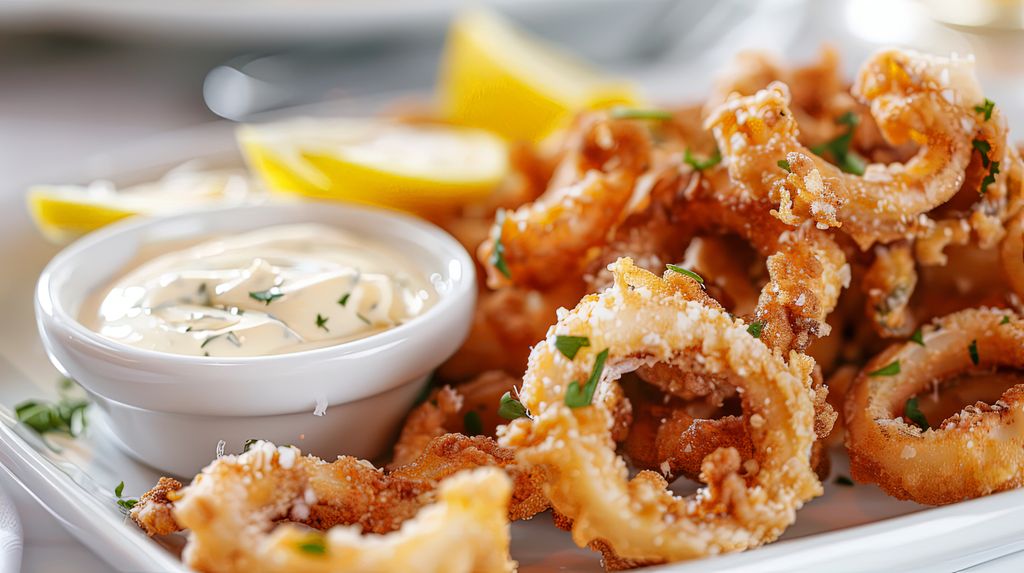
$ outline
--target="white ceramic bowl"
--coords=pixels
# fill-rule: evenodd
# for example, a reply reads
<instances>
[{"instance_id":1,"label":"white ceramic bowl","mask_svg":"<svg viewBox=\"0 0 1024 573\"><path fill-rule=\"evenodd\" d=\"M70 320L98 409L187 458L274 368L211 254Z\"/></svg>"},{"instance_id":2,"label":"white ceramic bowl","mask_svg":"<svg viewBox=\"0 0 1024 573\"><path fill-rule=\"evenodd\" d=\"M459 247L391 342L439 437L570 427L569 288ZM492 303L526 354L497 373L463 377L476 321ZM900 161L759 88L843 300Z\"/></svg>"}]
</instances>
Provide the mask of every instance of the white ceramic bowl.
<instances>
[{"instance_id":1,"label":"white ceramic bowl","mask_svg":"<svg viewBox=\"0 0 1024 573\"><path fill-rule=\"evenodd\" d=\"M296 203L199 212L158 219L131 219L92 233L58 253L41 274L36 291L36 316L44 347L55 366L84 387L94 398L112 431L129 453L155 468L178 475L192 475L210 461L219 441L224 440L228 452L238 451L246 439L259 438L296 446L331 460L338 453L368 458L379 456L394 437L401 418L416 399L432 370L454 353L467 335L475 302L476 284L473 260L453 237L431 224L397 213L360 206L318 203ZM400 326L368 337L330 347L273 356L227 358L193 357L140 349L104 337L82 325L76 317L86 298L122 270L145 244L252 230L272 225L309 222L333 225L394 248L419 264L440 298L426 313ZM329 405L323 417L312 414L319 401Z\"/></svg>"}]
</instances>

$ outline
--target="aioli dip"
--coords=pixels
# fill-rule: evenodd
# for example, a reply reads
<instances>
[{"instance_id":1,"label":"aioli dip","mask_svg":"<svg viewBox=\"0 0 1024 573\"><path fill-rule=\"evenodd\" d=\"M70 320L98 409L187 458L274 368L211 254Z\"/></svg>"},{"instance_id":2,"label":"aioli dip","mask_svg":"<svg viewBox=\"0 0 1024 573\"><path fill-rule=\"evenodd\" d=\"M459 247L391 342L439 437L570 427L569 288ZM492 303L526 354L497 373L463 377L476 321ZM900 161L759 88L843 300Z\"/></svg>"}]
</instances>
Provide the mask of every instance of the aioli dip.
<instances>
[{"instance_id":1,"label":"aioli dip","mask_svg":"<svg viewBox=\"0 0 1024 573\"><path fill-rule=\"evenodd\" d=\"M325 225L306 224L276 226L225 238L219 238L158 256L116 280L83 309L81 319L85 325L113 340L141 348L177 354L199 356L256 356L294 352L343 343L389 329L423 313L436 302L436 294L414 264L394 250Z\"/></svg>"}]
</instances>

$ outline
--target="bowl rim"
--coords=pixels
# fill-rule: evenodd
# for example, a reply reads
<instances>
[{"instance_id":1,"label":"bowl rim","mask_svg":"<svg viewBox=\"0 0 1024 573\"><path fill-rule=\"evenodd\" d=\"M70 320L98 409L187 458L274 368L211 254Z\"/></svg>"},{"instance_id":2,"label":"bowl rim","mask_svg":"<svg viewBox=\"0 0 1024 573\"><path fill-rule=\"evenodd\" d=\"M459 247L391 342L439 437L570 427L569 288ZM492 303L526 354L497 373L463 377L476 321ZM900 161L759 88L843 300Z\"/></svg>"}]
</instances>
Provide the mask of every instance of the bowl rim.
<instances>
[{"instance_id":1,"label":"bowl rim","mask_svg":"<svg viewBox=\"0 0 1024 573\"><path fill-rule=\"evenodd\" d=\"M468 296L474 296L477 287L475 263L462 244L442 228L409 214L379 207L348 203L307 200L299 202L272 202L264 204L205 209L164 216L133 216L106 226L82 237L65 247L52 258L40 274L35 291L35 311L40 318L45 315L55 327L65 329L89 345L125 360L174 362L193 366L244 365L308 359L315 360L361 353L408 338L425 322L452 314L452 309ZM453 256L463 271L448 292L438 292L438 301L425 312L398 326L360 338L327 346L293 352L254 356L220 357L194 356L140 348L108 338L86 326L61 304L52 276L70 265L89 264L82 252L125 235L159 225L169 225L199 217L213 217L228 213L242 217L246 212L280 211L303 211L323 208L381 219L391 219L390 223L404 226L406 231L428 237L440 243L438 251ZM423 268L428 276L439 269ZM90 293L102 285L94 285L86 291ZM380 235L369 238L379 241ZM139 240L138 246L147 242ZM200 231L195 237L204 236Z\"/></svg>"}]
</instances>

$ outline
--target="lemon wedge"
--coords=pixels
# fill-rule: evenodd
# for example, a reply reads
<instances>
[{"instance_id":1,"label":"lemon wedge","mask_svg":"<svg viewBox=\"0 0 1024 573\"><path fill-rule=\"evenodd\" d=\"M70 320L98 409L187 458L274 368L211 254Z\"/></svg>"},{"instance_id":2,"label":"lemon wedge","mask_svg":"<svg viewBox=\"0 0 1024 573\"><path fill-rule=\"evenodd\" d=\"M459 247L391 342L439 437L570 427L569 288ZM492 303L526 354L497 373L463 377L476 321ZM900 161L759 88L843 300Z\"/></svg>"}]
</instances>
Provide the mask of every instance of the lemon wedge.
<instances>
[{"instance_id":1,"label":"lemon wedge","mask_svg":"<svg viewBox=\"0 0 1024 573\"><path fill-rule=\"evenodd\" d=\"M56 243L63 243L113 222L135 215L162 215L197 209L259 202L264 194L253 188L247 177L235 171L196 171L185 169L172 171L160 180L121 189L106 181L98 181L86 186L70 185L35 185L28 190L27 201L29 211L36 226L47 239Z\"/></svg>"},{"instance_id":2,"label":"lemon wedge","mask_svg":"<svg viewBox=\"0 0 1024 573\"><path fill-rule=\"evenodd\" d=\"M483 10L471 10L456 19L449 30L438 86L441 109L445 118L454 123L491 130L511 140L538 141L566 123L572 114L580 110L639 103L639 98L632 84L605 78L593 71L584 64L525 34L497 15Z\"/></svg>"},{"instance_id":3,"label":"lemon wedge","mask_svg":"<svg viewBox=\"0 0 1024 573\"><path fill-rule=\"evenodd\" d=\"M508 171L508 150L500 138L481 130L430 124L406 124L378 119L321 119L301 118L277 123L241 126L237 132L237 139L251 169L260 176L271 190L295 193L308 197L366 203L422 213L434 211L481 198L492 192Z\"/></svg>"}]
</instances>

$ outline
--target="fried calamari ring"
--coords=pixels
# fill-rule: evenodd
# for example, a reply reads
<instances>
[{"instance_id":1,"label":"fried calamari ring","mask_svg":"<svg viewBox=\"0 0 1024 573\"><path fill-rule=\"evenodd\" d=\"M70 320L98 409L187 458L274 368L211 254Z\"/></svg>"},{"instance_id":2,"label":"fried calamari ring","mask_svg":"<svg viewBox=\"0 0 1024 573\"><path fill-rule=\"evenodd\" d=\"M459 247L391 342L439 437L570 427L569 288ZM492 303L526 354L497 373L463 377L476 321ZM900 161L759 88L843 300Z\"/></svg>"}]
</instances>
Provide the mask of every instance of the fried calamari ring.
<instances>
[{"instance_id":1,"label":"fried calamari ring","mask_svg":"<svg viewBox=\"0 0 1024 573\"><path fill-rule=\"evenodd\" d=\"M651 148L649 131L636 121L609 119L605 113L583 117L573 149L556 171L549 188L540 198L509 213L499 214L492 229L491 237L478 248L478 259L487 269L489 286L493 288L509 284L544 289L564 281L565 274L578 277L586 258L585 253L591 248L604 244L610 231L622 218L624 209L632 197L637 178L649 167Z\"/></svg>"},{"instance_id":2,"label":"fried calamari ring","mask_svg":"<svg viewBox=\"0 0 1024 573\"><path fill-rule=\"evenodd\" d=\"M1024 209L1012 220L1000 248L1001 260L1004 272L1013 291L1020 300L1024 301Z\"/></svg>"},{"instance_id":3,"label":"fried calamari ring","mask_svg":"<svg viewBox=\"0 0 1024 573\"><path fill-rule=\"evenodd\" d=\"M206 474L231 471L244 482L246 472L260 473L263 477L257 480L250 475L249 482L265 480L277 481L283 501L264 504L270 520L287 519L323 530L338 525L357 525L363 532L383 534L396 530L432 499L440 482L460 471L491 465L505 470L513 480L512 500L507 514L511 520L527 519L547 508L548 504L540 490L544 475L538 470L519 469L512 450L500 446L490 438L447 434L431 441L415 461L386 473L366 461L346 456L328 464L312 456L298 456L295 449L279 448L279 457L287 467L274 467L280 475L272 475L253 464L273 456L266 442L258 442L251 448L262 447L262 454L253 454L252 449L240 455L222 457L206 468L192 484L211 479ZM177 519L177 503L188 490L181 490L181 484L169 478L162 478L156 487L142 497L129 515L150 535L165 535L189 526ZM252 490L253 499L270 499L260 496L271 490ZM214 470L219 464L237 468L230 470ZM302 488L302 497L291 494Z\"/></svg>"},{"instance_id":4,"label":"fried calamari ring","mask_svg":"<svg viewBox=\"0 0 1024 573\"><path fill-rule=\"evenodd\" d=\"M676 218L680 225L690 226L695 232L732 233L747 241L766 261L769 281L760 291L753 319L763 325L761 337L768 346L785 354L792 350L803 351L814 339L829 334L828 315L835 307L842 289L849 285L850 271L844 252L827 233L808 224L792 229L769 215L767 206L761 201L730 196L725 169L700 174L700 180L686 189L676 207Z\"/></svg>"},{"instance_id":5,"label":"fried calamari ring","mask_svg":"<svg viewBox=\"0 0 1024 573\"><path fill-rule=\"evenodd\" d=\"M732 99L718 108L705 123L714 133L723 155L728 158L730 175L748 191L759 197L770 197L780 205L775 215L790 225L808 219L823 227L842 227L864 250L877 241L886 242L905 237L921 225L917 218L949 200L963 185L973 152L972 140L983 128L974 107L984 102L969 60L947 59L894 50L877 52L862 67L852 91L868 105L886 140L894 146L913 141L921 148L907 163L871 164L863 176L846 174L799 143L797 123L789 109L790 94L785 84L775 83L754 95ZM780 168L779 161L788 161L788 169Z\"/></svg>"},{"instance_id":6,"label":"fried calamari ring","mask_svg":"<svg viewBox=\"0 0 1024 573\"><path fill-rule=\"evenodd\" d=\"M613 265L615 284L603 293L585 297L573 311L566 311L532 353L521 396L534 419L518 419L504 429L502 442L519 448L517 460L547 469L550 480L545 488L556 510L573 521L572 532L576 544L607 543L621 559L648 562L674 561L756 546L776 538L795 520L795 510L822 491L808 461L814 439L814 410L810 394L812 360L794 352L787 363L748 333L742 322L686 298L685 291L696 284L691 279L669 271L663 280L623 259ZM687 371L695 370L728 377L730 383L741 389L744 418L753 447L753 458L744 461L734 448L721 448L704 460L701 478L708 485L695 496L680 499L667 490L664 478L652 472L641 472L631 481L624 461L616 454L612 431L614 416L602 396L619 385L614 380L622 373L655 362L666 362ZM597 380L592 405L572 408L566 404L567 392L579 399L582 382L588 379L600 349L607 349L607 366ZM557 335L588 336L591 345L571 360L556 350Z\"/></svg>"},{"instance_id":7,"label":"fried calamari ring","mask_svg":"<svg viewBox=\"0 0 1024 573\"><path fill-rule=\"evenodd\" d=\"M365 535L358 527L336 527L325 533L304 531L292 525L283 525L272 531L275 520L291 517L301 521L316 501L316 479L329 479L346 488L346 478L360 485L360 474L373 468L336 468L300 454L297 449L259 442L243 455L222 457L203 470L190 486L179 492L179 499L175 502L174 517L181 526L191 531L182 557L186 565L205 573L243 573L310 571L360 571L371 572L422 570L439 571L513 571L516 565L508 558L509 536L507 508L512 487L509 479L499 468L480 468L455 475L440 483L436 497L429 505L422 504L397 532Z\"/></svg>"},{"instance_id":8,"label":"fried calamari ring","mask_svg":"<svg viewBox=\"0 0 1024 573\"><path fill-rule=\"evenodd\" d=\"M845 403L846 445L850 456L852 476L858 481L873 482L894 497L935 505L952 503L1024 485L1024 383L1011 387L992 405L981 403L969 406L931 429L924 430L901 419L907 400L958 374L998 367L1024 368L1024 323L1009 310L971 309L948 315L923 329L923 345L911 341L893 346L868 363L850 388Z\"/></svg>"}]
</instances>

